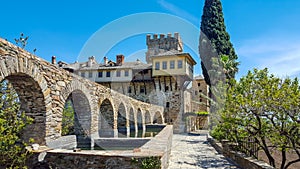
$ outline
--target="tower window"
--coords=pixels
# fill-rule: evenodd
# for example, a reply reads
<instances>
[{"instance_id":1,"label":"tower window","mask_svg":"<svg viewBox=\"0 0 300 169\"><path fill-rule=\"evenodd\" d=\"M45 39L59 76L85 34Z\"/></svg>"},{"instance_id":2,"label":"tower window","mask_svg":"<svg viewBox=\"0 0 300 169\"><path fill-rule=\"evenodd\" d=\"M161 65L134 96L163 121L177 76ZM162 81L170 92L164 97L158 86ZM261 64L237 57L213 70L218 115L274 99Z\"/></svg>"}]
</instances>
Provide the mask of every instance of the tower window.
<instances>
[{"instance_id":1,"label":"tower window","mask_svg":"<svg viewBox=\"0 0 300 169\"><path fill-rule=\"evenodd\" d=\"M164 69L167 69L167 61L164 61L162 62L163 66L162 68Z\"/></svg>"},{"instance_id":2,"label":"tower window","mask_svg":"<svg viewBox=\"0 0 300 169\"><path fill-rule=\"evenodd\" d=\"M93 74L92 72L89 72L89 78L92 78Z\"/></svg>"},{"instance_id":3,"label":"tower window","mask_svg":"<svg viewBox=\"0 0 300 169\"><path fill-rule=\"evenodd\" d=\"M155 62L155 70L160 70L160 62Z\"/></svg>"},{"instance_id":4,"label":"tower window","mask_svg":"<svg viewBox=\"0 0 300 169\"><path fill-rule=\"evenodd\" d=\"M170 69L174 69L175 67L175 61L173 60L171 61L170 62Z\"/></svg>"},{"instance_id":5,"label":"tower window","mask_svg":"<svg viewBox=\"0 0 300 169\"><path fill-rule=\"evenodd\" d=\"M170 102L166 102L166 108L169 108L170 106Z\"/></svg>"},{"instance_id":6,"label":"tower window","mask_svg":"<svg viewBox=\"0 0 300 169\"><path fill-rule=\"evenodd\" d=\"M182 60L178 60L177 62L178 66L177 64L178 69L181 69L183 67L183 63Z\"/></svg>"}]
</instances>

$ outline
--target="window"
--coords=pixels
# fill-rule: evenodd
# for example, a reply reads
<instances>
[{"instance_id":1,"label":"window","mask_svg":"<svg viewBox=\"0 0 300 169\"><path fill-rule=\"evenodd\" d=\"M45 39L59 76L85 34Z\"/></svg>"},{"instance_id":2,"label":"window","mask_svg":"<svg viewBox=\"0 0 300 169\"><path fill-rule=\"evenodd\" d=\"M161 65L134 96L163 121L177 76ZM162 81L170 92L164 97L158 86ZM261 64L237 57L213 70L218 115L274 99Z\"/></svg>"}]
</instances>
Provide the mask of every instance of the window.
<instances>
[{"instance_id":1,"label":"window","mask_svg":"<svg viewBox=\"0 0 300 169\"><path fill-rule=\"evenodd\" d=\"M200 97L199 102L202 102L202 99Z\"/></svg>"},{"instance_id":2,"label":"window","mask_svg":"<svg viewBox=\"0 0 300 169\"><path fill-rule=\"evenodd\" d=\"M175 67L175 61L173 60L171 61L170 62L170 69L174 69Z\"/></svg>"},{"instance_id":3,"label":"window","mask_svg":"<svg viewBox=\"0 0 300 169\"><path fill-rule=\"evenodd\" d=\"M121 72L119 71L117 71L116 74L117 77L120 77L121 76Z\"/></svg>"},{"instance_id":4,"label":"window","mask_svg":"<svg viewBox=\"0 0 300 169\"><path fill-rule=\"evenodd\" d=\"M106 72L106 77L111 77L111 72L109 71Z\"/></svg>"},{"instance_id":5,"label":"window","mask_svg":"<svg viewBox=\"0 0 300 169\"><path fill-rule=\"evenodd\" d=\"M193 72L193 66L189 64L188 63L189 69L189 70L192 74Z\"/></svg>"},{"instance_id":6,"label":"window","mask_svg":"<svg viewBox=\"0 0 300 169\"><path fill-rule=\"evenodd\" d=\"M201 91L203 90L199 90L199 93L203 92Z\"/></svg>"},{"instance_id":7,"label":"window","mask_svg":"<svg viewBox=\"0 0 300 169\"><path fill-rule=\"evenodd\" d=\"M128 93L129 93L133 92L131 90L131 86L128 86Z\"/></svg>"},{"instance_id":8,"label":"window","mask_svg":"<svg viewBox=\"0 0 300 169\"><path fill-rule=\"evenodd\" d=\"M126 77L129 76L129 71L127 70L125 70L125 75Z\"/></svg>"},{"instance_id":9,"label":"window","mask_svg":"<svg viewBox=\"0 0 300 169\"><path fill-rule=\"evenodd\" d=\"M165 86L165 91L169 91L169 86Z\"/></svg>"},{"instance_id":10,"label":"window","mask_svg":"<svg viewBox=\"0 0 300 169\"><path fill-rule=\"evenodd\" d=\"M182 60L179 60L177 61L178 65L177 64L178 69L181 69L183 65L182 62Z\"/></svg>"},{"instance_id":11,"label":"window","mask_svg":"<svg viewBox=\"0 0 300 169\"><path fill-rule=\"evenodd\" d=\"M198 84L199 88L201 85L199 82Z\"/></svg>"},{"instance_id":12,"label":"window","mask_svg":"<svg viewBox=\"0 0 300 169\"><path fill-rule=\"evenodd\" d=\"M99 72L98 73L98 77L103 77L103 72L101 71Z\"/></svg>"},{"instance_id":13,"label":"window","mask_svg":"<svg viewBox=\"0 0 300 169\"><path fill-rule=\"evenodd\" d=\"M145 93L145 86L140 86L140 93Z\"/></svg>"},{"instance_id":14,"label":"window","mask_svg":"<svg viewBox=\"0 0 300 169\"><path fill-rule=\"evenodd\" d=\"M92 72L89 72L88 76L89 74L89 78L92 78L93 74Z\"/></svg>"},{"instance_id":15,"label":"window","mask_svg":"<svg viewBox=\"0 0 300 169\"><path fill-rule=\"evenodd\" d=\"M85 77L85 72L81 72L81 77Z\"/></svg>"},{"instance_id":16,"label":"window","mask_svg":"<svg viewBox=\"0 0 300 169\"><path fill-rule=\"evenodd\" d=\"M169 108L170 106L170 102L166 102L166 108Z\"/></svg>"},{"instance_id":17,"label":"window","mask_svg":"<svg viewBox=\"0 0 300 169\"><path fill-rule=\"evenodd\" d=\"M155 62L155 70L160 70L160 62Z\"/></svg>"},{"instance_id":18,"label":"window","mask_svg":"<svg viewBox=\"0 0 300 169\"><path fill-rule=\"evenodd\" d=\"M163 68L162 66L162 69L167 69L167 61L163 61L162 64Z\"/></svg>"},{"instance_id":19,"label":"window","mask_svg":"<svg viewBox=\"0 0 300 169\"><path fill-rule=\"evenodd\" d=\"M199 92L195 91L195 95L198 95L198 93Z\"/></svg>"}]
</instances>

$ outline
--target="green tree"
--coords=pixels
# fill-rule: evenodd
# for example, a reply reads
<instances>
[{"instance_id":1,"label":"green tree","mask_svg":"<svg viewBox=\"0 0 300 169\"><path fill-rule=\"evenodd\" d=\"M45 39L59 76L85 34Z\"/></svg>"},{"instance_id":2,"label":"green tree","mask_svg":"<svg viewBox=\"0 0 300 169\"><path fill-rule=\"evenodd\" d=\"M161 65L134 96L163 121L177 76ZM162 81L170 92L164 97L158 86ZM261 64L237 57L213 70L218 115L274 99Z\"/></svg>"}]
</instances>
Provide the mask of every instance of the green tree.
<instances>
[{"instance_id":1,"label":"green tree","mask_svg":"<svg viewBox=\"0 0 300 169\"><path fill-rule=\"evenodd\" d=\"M209 72L214 69L213 66L213 59L211 58L216 58L220 60L223 55L227 55L228 59L231 63L232 71L226 72L226 79L234 78L236 73L237 73L238 69L239 62L236 61L238 58L235 52L232 44L230 41L230 37L226 30L223 15L222 9L222 5L220 0L205 0L205 4L203 9L203 13L201 23L201 28L200 26L201 31L200 36L199 51L201 59L201 65L204 77L206 82L209 86L216 85L214 79L220 78ZM220 63L218 66L222 66Z\"/></svg>"},{"instance_id":2,"label":"green tree","mask_svg":"<svg viewBox=\"0 0 300 169\"><path fill-rule=\"evenodd\" d=\"M63 111L62 126L62 135L70 135L75 134L74 123L74 111L71 100L68 100Z\"/></svg>"},{"instance_id":3,"label":"green tree","mask_svg":"<svg viewBox=\"0 0 300 169\"><path fill-rule=\"evenodd\" d=\"M27 144L21 139L21 134L26 125L31 123L33 120L28 117L26 117L24 112L20 112L20 105L17 94L13 89L11 85L7 81L3 81L0 85L0 168L26 168L25 165L26 158L28 157L29 153L25 148Z\"/></svg>"},{"instance_id":4,"label":"green tree","mask_svg":"<svg viewBox=\"0 0 300 169\"><path fill-rule=\"evenodd\" d=\"M255 70L252 72L248 72L247 76L241 78L239 82L232 80L231 85L227 89L226 102L224 108L220 113L220 120L218 124L212 132L212 135L218 139L227 139L233 142L240 143L246 138L253 138L255 142L268 158L270 165L283 169L287 168L292 164L300 161L300 154L299 150L300 146L300 125L299 121L300 113L300 92L298 78L292 80L291 78L281 79L269 74L267 69L261 70ZM298 157L297 159L287 161L287 152L292 149ZM282 157L282 161L275 161L273 150L281 152ZM281 166L276 166L277 163Z\"/></svg>"}]
</instances>

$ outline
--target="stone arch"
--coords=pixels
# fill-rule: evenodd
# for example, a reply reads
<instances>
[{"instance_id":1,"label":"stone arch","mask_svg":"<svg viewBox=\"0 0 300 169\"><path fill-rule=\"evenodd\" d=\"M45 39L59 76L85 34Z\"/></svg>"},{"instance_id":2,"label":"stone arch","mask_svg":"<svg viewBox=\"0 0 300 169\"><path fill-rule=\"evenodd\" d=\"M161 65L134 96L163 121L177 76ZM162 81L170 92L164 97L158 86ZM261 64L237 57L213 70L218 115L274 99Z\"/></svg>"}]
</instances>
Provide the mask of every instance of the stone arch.
<instances>
[{"instance_id":1,"label":"stone arch","mask_svg":"<svg viewBox=\"0 0 300 169\"><path fill-rule=\"evenodd\" d=\"M137 110L137 116L136 114L137 119L136 123L139 130L142 128L144 123L143 122L143 113L141 109L139 107Z\"/></svg>"},{"instance_id":2,"label":"stone arch","mask_svg":"<svg viewBox=\"0 0 300 169\"><path fill-rule=\"evenodd\" d=\"M90 136L91 132L91 122L92 116L91 103L91 97L88 91L88 90L81 82L77 81L72 81L71 83L67 84L65 88L63 89L61 93L62 105L65 105L66 102L69 98L72 102L75 113L75 131L76 135L83 135Z\"/></svg>"},{"instance_id":3,"label":"stone arch","mask_svg":"<svg viewBox=\"0 0 300 169\"><path fill-rule=\"evenodd\" d=\"M106 98L101 102L101 103L99 107L100 112L99 113L98 128L99 136L102 137L114 137L114 131L115 127L116 127L114 122L115 120L115 115L114 110L113 103L110 99Z\"/></svg>"},{"instance_id":4,"label":"stone arch","mask_svg":"<svg viewBox=\"0 0 300 169\"><path fill-rule=\"evenodd\" d=\"M136 130L137 131L135 127L135 112L133 108L134 107L130 107L129 111L128 114L129 112L128 119L128 124L130 136L132 136L132 132L133 134Z\"/></svg>"},{"instance_id":5,"label":"stone arch","mask_svg":"<svg viewBox=\"0 0 300 169\"><path fill-rule=\"evenodd\" d=\"M117 117L117 121L118 135L121 136L127 135L127 110L124 103L122 102L121 101L118 107Z\"/></svg>"},{"instance_id":6,"label":"stone arch","mask_svg":"<svg viewBox=\"0 0 300 169\"><path fill-rule=\"evenodd\" d=\"M163 124L163 114L162 116L161 112L157 111L154 115L153 120L153 124Z\"/></svg>"},{"instance_id":7,"label":"stone arch","mask_svg":"<svg viewBox=\"0 0 300 169\"><path fill-rule=\"evenodd\" d=\"M24 73L13 73L1 79L1 81L6 80L11 83L13 87L17 93L20 101L20 110L25 112L26 116L27 116L33 119L33 123L30 125L28 125L22 133L22 138L27 142L30 138L34 138L34 142L42 145L46 143L46 137L47 129L46 125L47 117L47 110L46 105L45 98L45 94L40 84L32 77ZM46 95L48 99L50 96Z\"/></svg>"},{"instance_id":8,"label":"stone arch","mask_svg":"<svg viewBox=\"0 0 300 169\"><path fill-rule=\"evenodd\" d=\"M145 112L145 125L147 125L151 124L152 120L151 119L151 115L149 111L147 109Z\"/></svg>"},{"instance_id":9,"label":"stone arch","mask_svg":"<svg viewBox=\"0 0 300 169\"><path fill-rule=\"evenodd\" d=\"M70 93L67 99L65 99L65 102L70 99L73 105L74 113L74 125L75 133L78 137L80 135L83 136L88 136L90 135L91 123L91 109L88 98L86 96L83 92L84 91L80 90L76 89Z\"/></svg>"},{"instance_id":10,"label":"stone arch","mask_svg":"<svg viewBox=\"0 0 300 169\"><path fill-rule=\"evenodd\" d=\"M23 133L23 138L26 142L30 137L34 139L36 143L43 145L46 143L46 138L56 134L50 129L52 109L51 103L52 99L50 96L50 90L45 79L42 74L39 73L40 71L39 65L33 62L26 57L22 57L18 58L10 56L1 56L0 63L0 81L7 80L11 83L13 87L16 91L19 97L21 104L21 111L24 111L27 116L32 117L34 121L31 125L27 127Z\"/></svg>"}]
</instances>

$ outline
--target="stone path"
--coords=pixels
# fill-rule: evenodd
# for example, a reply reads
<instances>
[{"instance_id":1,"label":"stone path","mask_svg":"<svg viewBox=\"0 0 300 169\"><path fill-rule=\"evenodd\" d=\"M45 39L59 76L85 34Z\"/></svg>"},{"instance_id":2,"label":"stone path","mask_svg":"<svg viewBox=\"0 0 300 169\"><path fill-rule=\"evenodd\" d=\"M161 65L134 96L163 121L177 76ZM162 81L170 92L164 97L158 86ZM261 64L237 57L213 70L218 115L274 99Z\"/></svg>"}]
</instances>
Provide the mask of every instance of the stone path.
<instances>
[{"instance_id":1,"label":"stone path","mask_svg":"<svg viewBox=\"0 0 300 169\"><path fill-rule=\"evenodd\" d=\"M237 169L237 167L226 159L223 155L219 154L212 146L208 144L206 134L202 133L203 134L173 134L172 149L169 164L169 169L226 169L233 168Z\"/></svg>"}]
</instances>

